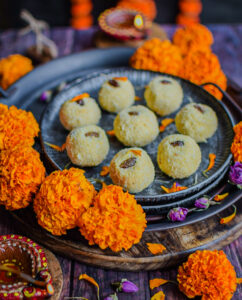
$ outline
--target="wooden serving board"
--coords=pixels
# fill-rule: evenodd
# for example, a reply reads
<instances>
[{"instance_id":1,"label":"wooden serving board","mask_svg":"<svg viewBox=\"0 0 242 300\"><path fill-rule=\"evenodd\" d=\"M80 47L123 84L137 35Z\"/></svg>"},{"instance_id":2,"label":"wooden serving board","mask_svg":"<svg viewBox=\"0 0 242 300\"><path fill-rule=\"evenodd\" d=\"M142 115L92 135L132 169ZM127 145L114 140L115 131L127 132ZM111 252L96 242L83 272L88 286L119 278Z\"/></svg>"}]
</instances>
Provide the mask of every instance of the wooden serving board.
<instances>
[{"instance_id":1,"label":"wooden serving board","mask_svg":"<svg viewBox=\"0 0 242 300\"><path fill-rule=\"evenodd\" d=\"M150 231L145 232L139 244L135 245L127 252L123 251L119 253L115 253L110 250L102 250L96 246L89 246L87 242L76 229L69 231L67 236L57 237L52 235L38 226L30 207L27 212L23 210L16 213L12 213L17 220L22 224L24 232L30 237L55 252L76 260L80 262L105 268L129 271L154 270L159 269L178 264L186 258L191 253L199 249L220 249L238 238L242 233L242 205L240 201L236 201L237 211L237 216L229 223L224 225L220 224L220 218L229 215L233 212L233 208L229 207L220 213L202 221L181 227L166 230ZM161 255L154 256L148 251L146 243L161 243L168 249Z\"/></svg>"}]
</instances>

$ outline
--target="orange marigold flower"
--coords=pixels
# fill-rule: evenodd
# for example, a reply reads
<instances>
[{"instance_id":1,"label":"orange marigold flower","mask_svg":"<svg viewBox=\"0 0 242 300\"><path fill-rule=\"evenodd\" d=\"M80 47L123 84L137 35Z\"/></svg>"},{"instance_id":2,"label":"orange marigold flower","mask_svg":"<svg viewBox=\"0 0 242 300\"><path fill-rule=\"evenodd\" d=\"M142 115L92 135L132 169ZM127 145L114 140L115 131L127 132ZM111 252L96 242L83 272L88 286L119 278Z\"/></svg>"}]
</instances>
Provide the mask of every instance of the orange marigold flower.
<instances>
[{"instance_id":1,"label":"orange marigold flower","mask_svg":"<svg viewBox=\"0 0 242 300\"><path fill-rule=\"evenodd\" d=\"M212 34L207 27L201 24L193 24L188 26L180 28L177 29L173 37L173 43L180 48L181 52L183 55L187 55L189 52L203 48L204 49L210 51L210 48L213 43L213 36Z\"/></svg>"},{"instance_id":2,"label":"orange marigold flower","mask_svg":"<svg viewBox=\"0 0 242 300\"><path fill-rule=\"evenodd\" d=\"M132 247L132 245L139 242L146 226L146 221L145 214L141 206L138 205L133 195L123 191L121 187L113 185L104 186L94 199L94 206L89 208L80 218L78 224L81 234L88 240L90 245L98 244L101 249L105 249L108 247L116 252L120 251L123 249L127 250Z\"/></svg>"},{"instance_id":3,"label":"orange marigold flower","mask_svg":"<svg viewBox=\"0 0 242 300\"><path fill-rule=\"evenodd\" d=\"M185 57L183 62L183 66L180 70L180 76L191 81L192 82L199 85L208 82L212 82L220 86L224 90L226 90L227 84L226 77L221 69L219 61L216 55L208 51L204 51L204 49L200 49L198 50L189 52ZM218 99L222 99L222 95L219 90L212 86L209 85L204 88Z\"/></svg>"},{"instance_id":4,"label":"orange marigold flower","mask_svg":"<svg viewBox=\"0 0 242 300\"><path fill-rule=\"evenodd\" d=\"M94 186L85 178L83 169L71 168L69 170L57 171L50 174L44 181L39 192L34 200L34 210L37 216L38 222L41 226L55 235L60 235L65 234L67 229L71 229L75 227L78 219L85 210L91 205L95 192Z\"/></svg>"},{"instance_id":5,"label":"orange marigold flower","mask_svg":"<svg viewBox=\"0 0 242 300\"><path fill-rule=\"evenodd\" d=\"M155 71L163 72L175 75L179 75L178 74L182 65L182 57L179 48L171 43L169 40L162 41L158 38L154 38L147 41L140 47L136 51L133 55L130 60L130 64L133 68L138 69L143 69Z\"/></svg>"},{"instance_id":6,"label":"orange marigold flower","mask_svg":"<svg viewBox=\"0 0 242 300\"><path fill-rule=\"evenodd\" d=\"M21 147L14 150L4 150L0 152L0 204L5 205L6 209L10 210L14 210L23 208L27 207L32 200L40 185L43 181L45 176L45 169L40 159L39 153L31 147Z\"/></svg>"},{"instance_id":7,"label":"orange marigold flower","mask_svg":"<svg viewBox=\"0 0 242 300\"><path fill-rule=\"evenodd\" d=\"M0 86L4 89L6 89L12 84L20 78L29 72L33 69L32 61L28 58L24 56L18 54L14 54L0 60Z\"/></svg>"},{"instance_id":8,"label":"orange marigold flower","mask_svg":"<svg viewBox=\"0 0 242 300\"><path fill-rule=\"evenodd\" d=\"M9 109L2 104L0 108L0 150L11 149L22 146L32 146L34 143L34 137L38 135L39 130L39 126L36 120L31 112L27 112L23 110L19 109L12 105Z\"/></svg>"},{"instance_id":9,"label":"orange marigold flower","mask_svg":"<svg viewBox=\"0 0 242 300\"><path fill-rule=\"evenodd\" d=\"M188 260L183 265L179 267L177 279L179 284L179 288L187 297L192 298L198 296L202 296L202 300L211 300L215 299L218 300L231 299L233 294L236 289L236 274L234 268L230 262L227 258L223 251L214 250L214 251L205 250L203 251L197 251L189 256Z\"/></svg>"},{"instance_id":10,"label":"orange marigold flower","mask_svg":"<svg viewBox=\"0 0 242 300\"><path fill-rule=\"evenodd\" d=\"M236 125L234 126L234 130L235 134L233 142L231 146L231 151L233 155L234 161L237 161L242 162L242 121L241 121Z\"/></svg>"}]
</instances>

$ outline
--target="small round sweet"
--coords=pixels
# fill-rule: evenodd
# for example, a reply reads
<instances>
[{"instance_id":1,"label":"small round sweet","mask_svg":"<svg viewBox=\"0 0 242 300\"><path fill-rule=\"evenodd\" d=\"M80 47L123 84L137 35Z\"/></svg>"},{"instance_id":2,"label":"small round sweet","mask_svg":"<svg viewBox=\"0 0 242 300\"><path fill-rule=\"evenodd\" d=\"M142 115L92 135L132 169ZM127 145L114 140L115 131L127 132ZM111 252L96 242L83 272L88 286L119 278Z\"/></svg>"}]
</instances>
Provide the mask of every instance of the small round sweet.
<instances>
[{"instance_id":1,"label":"small round sweet","mask_svg":"<svg viewBox=\"0 0 242 300\"><path fill-rule=\"evenodd\" d=\"M121 111L116 117L114 121L114 127L115 135L120 142L127 146L136 146L141 147L146 145L152 142L157 136L159 132L159 128L157 119L154 113L147 108L141 105L132 106Z\"/></svg>"},{"instance_id":2,"label":"small round sweet","mask_svg":"<svg viewBox=\"0 0 242 300\"><path fill-rule=\"evenodd\" d=\"M183 98L183 91L181 86L178 81L169 77L165 76L157 76L148 85L145 90L144 96L148 107L159 115L164 116L168 115L177 110L180 106L182 102Z\"/></svg>"},{"instance_id":3,"label":"small round sweet","mask_svg":"<svg viewBox=\"0 0 242 300\"><path fill-rule=\"evenodd\" d=\"M201 153L200 149L198 145L191 137L185 135L177 134L173 134L175 135L170 135L164 138L161 142L158 147L157 160L159 167L164 173L173 178L184 178L188 177L194 173L195 173L199 166L201 162Z\"/></svg>"},{"instance_id":4,"label":"small round sweet","mask_svg":"<svg viewBox=\"0 0 242 300\"><path fill-rule=\"evenodd\" d=\"M64 127L68 130L71 130L75 128L87 125L94 125L98 123L101 117L101 111L98 105L94 99L88 96L87 97L81 98L77 101L69 100L63 103L60 110L59 115L60 121Z\"/></svg>"},{"instance_id":5,"label":"small round sweet","mask_svg":"<svg viewBox=\"0 0 242 300\"><path fill-rule=\"evenodd\" d=\"M197 142L204 142L213 135L216 131L218 126L218 122L216 114L211 107L207 106L208 105L194 103L190 103L185 106L180 110L176 116L175 121L176 126L179 133L190 136Z\"/></svg>"},{"instance_id":6,"label":"small round sweet","mask_svg":"<svg viewBox=\"0 0 242 300\"><path fill-rule=\"evenodd\" d=\"M95 125L87 125L89 126L79 127L72 130L67 137L66 142L66 146L67 154L73 164L83 167L87 167L96 166L100 164L104 160L107 155L109 151L109 142L106 134L103 129Z\"/></svg>"},{"instance_id":7,"label":"small round sweet","mask_svg":"<svg viewBox=\"0 0 242 300\"><path fill-rule=\"evenodd\" d=\"M99 102L102 108L107 111L113 113L117 113L126 108L130 106L134 103L135 96L135 92L134 88L132 84L128 79L127 77L115 77L111 79L106 81L102 86L99 92Z\"/></svg>"},{"instance_id":8,"label":"small round sweet","mask_svg":"<svg viewBox=\"0 0 242 300\"><path fill-rule=\"evenodd\" d=\"M143 149L139 148L128 148L120 151L114 156L110 164L110 176L112 180L115 185L119 185L123 187L127 190L132 193L136 193L140 192L146 188L154 181L155 171L154 166L148 154Z\"/></svg>"}]
</instances>

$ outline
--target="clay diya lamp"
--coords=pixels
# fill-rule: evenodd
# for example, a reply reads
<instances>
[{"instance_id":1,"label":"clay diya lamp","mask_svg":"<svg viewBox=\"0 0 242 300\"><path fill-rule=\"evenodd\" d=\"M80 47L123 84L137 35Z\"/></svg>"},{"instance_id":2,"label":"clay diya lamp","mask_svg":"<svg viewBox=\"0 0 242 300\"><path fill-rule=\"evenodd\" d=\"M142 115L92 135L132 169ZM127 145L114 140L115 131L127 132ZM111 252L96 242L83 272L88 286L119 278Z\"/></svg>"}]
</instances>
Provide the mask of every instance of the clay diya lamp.
<instances>
[{"instance_id":1,"label":"clay diya lamp","mask_svg":"<svg viewBox=\"0 0 242 300\"><path fill-rule=\"evenodd\" d=\"M28 238L16 235L7 235L3 236L0 236L0 299L16 300L21 299L44 299L50 297L54 292L52 284L52 277L48 269L47 259L43 249L37 244Z\"/></svg>"},{"instance_id":2,"label":"clay diya lamp","mask_svg":"<svg viewBox=\"0 0 242 300\"><path fill-rule=\"evenodd\" d=\"M100 15L98 20L100 28L107 34L117 39L125 41L130 40L139 40L143 39L148 35L152 22L145 17L144 15L137 11L132 9L116 8L113 8L106 10Z\"/></svg>"}]
</instances>

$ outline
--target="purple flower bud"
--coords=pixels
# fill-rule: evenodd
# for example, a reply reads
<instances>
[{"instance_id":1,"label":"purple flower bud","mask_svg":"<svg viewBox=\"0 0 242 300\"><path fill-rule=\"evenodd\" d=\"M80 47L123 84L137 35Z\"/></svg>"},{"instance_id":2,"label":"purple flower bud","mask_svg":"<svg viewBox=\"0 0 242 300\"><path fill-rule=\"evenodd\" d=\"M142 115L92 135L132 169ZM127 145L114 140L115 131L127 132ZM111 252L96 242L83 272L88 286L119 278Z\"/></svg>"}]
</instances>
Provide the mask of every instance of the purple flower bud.
<instances>
[{"instance_id":1,"label":"purple flower bud","mask_svg":"<svg viewBox=\"0 0 242 300\"><path fill-rule=\"evenodd\" d=\"M49 90L45 91L41 94L40 99L41 101L45 102L49 102L51 98L52 94L52 91L47 91Z\"/></svg>"},{"instance_id":2,"label":"purple flower bud","mask_svg":"<svg viewBox=\"0 0 242 300\"><path fill-rule=\"evenodd\" d=\"M200 198L195 201L195 205L197 208L206 209L210 206L210 203L208 198L204 197Z\"/></svg>"},{"instance_id":3,"label":"purple flower bud","mask_svg":"<svg viewBox=\"0 0 242 300\"><path fill-rule=\"evenodd\" d=\"M233 184L238 185L242 185L242 163L238 162L234 162L236 163L234 165L230 167L229 178L229 179Z\"/></svg>"},{"instance_id":4,"label":"purple flower bud","mask_svg":"<svg viewBox=\"0 0 242 300\"><path fill-rule=\"evenodd\" d=\"M138 287L133 283L129 281L126 279L122 279L121 284L121 291L125 292L126 293L133 293L138 291Z\"/></svg>"},{"instance_id":5,"label":"purple flower bud","mask_svg":"<svg viewBox=\"0 0 242 300\"><path fill-rule=\"evenodd\" d=\"M187 216L188 210L187 208L177 207L178 208L174 208L169 211L168 215L168 219L172 221L181 221L185 220L186 216Z\"/></svg>"}]
</instances>

